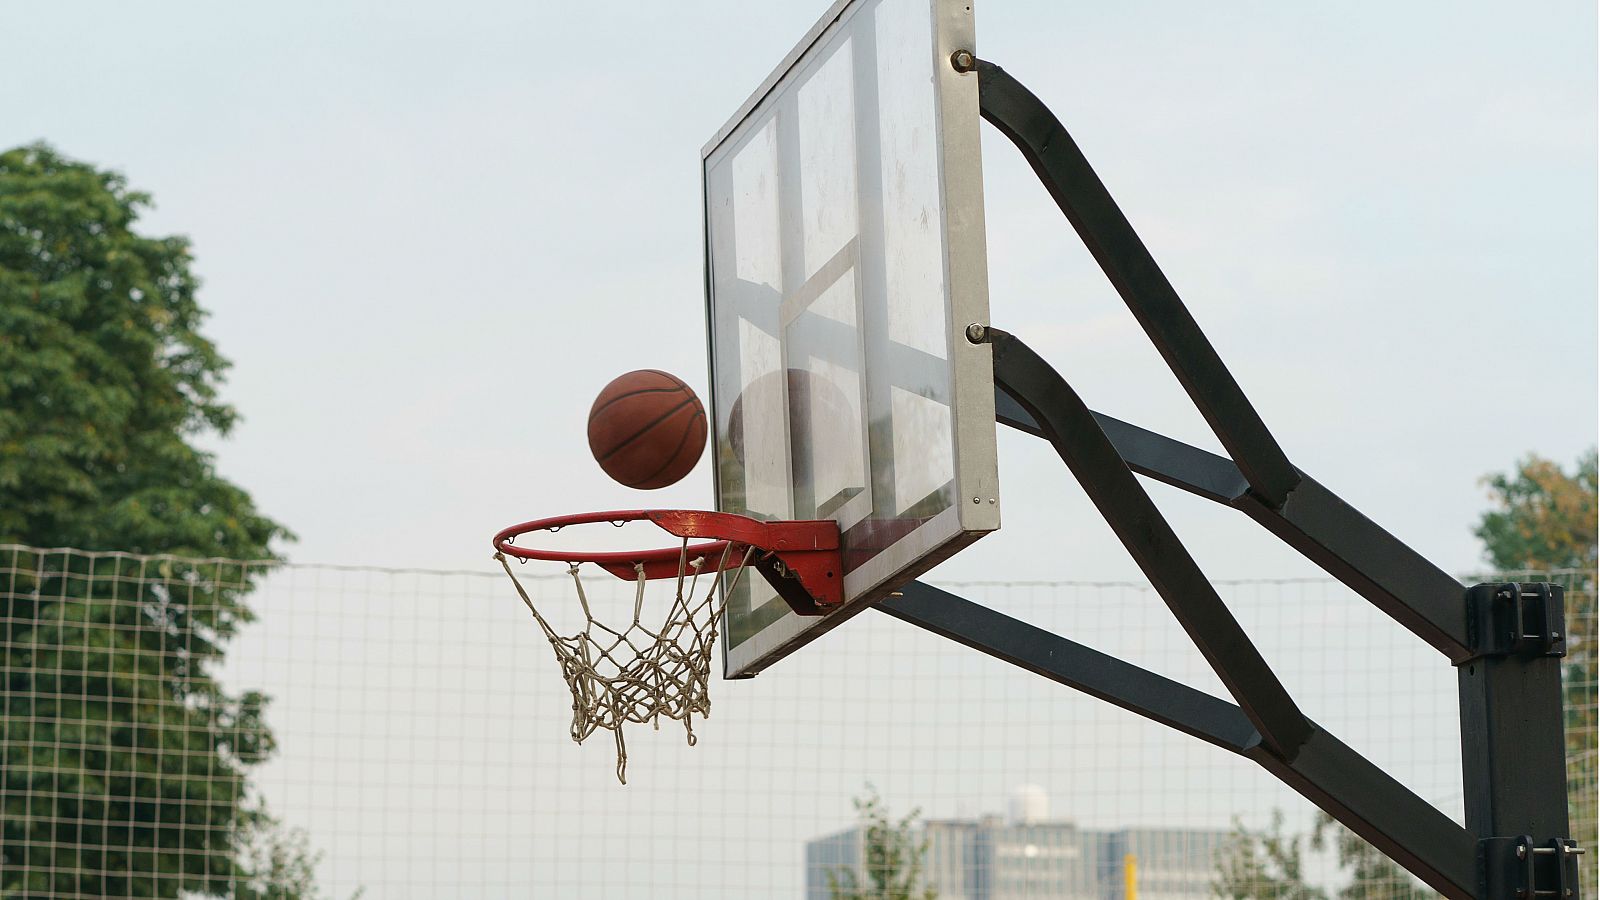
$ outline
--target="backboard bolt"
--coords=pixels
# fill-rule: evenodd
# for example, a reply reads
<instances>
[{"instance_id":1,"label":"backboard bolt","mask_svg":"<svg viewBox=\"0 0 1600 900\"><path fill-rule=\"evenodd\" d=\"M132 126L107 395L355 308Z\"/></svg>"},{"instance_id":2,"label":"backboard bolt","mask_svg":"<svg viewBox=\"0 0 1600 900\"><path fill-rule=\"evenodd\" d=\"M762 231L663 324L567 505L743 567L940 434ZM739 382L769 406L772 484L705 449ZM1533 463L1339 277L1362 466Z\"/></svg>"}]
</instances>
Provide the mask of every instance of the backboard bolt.
<instances>
[{"instance_id":1,"label":"backboard bolt","mask_svg":"<svg viewBox=\"0 0 1600 900\"><path fill-rule=\"evenodd\" d=\"M956 71L962 73L972 72L976 68L977 58L970 50L960 49L951 54L951 64Z\"/></svg>"},{"instance_id":2,"label":"backboard bolt","mask_svg":"<svg viewBox=\"0 0 1600 900\"><path fill-rule=\"evenodd\" d=\"M988 335L988 327L980 323L971 323L966 327L965 332L966 336L970 343L977 344L986 343Z\"/></svg>"}]
</instances>

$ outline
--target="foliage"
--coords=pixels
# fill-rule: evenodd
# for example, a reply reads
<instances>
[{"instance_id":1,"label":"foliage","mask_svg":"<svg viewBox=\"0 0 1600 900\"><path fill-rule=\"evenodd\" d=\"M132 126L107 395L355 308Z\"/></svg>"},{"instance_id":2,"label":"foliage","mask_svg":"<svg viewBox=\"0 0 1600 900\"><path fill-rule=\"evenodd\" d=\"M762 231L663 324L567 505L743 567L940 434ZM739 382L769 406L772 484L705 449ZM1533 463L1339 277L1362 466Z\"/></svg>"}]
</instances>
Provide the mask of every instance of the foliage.
<instances>
[{"instance_id":1,"label":"foliage","mask_svg":"<svg viewBox=\"0 0 1600 900\"><path fill-rule=\"evenodd\" d=\"M319 896L315 878L315 868L322 855L311 850L306 832L296 828L285 828L263 814L252 827L243 831L240 851L246 861L245 869L249 874L234 886L233 900L285 900L289 898L313 898ZM365 890L357 890L349 900L359 900Z\"/></svg>"},{"instance_id":2,"label":"foliage","mask_svg":"<svg viewBox=\"0 0 1600 900\"><path fill-rule=\"evenodd\" d=\"M1274 810L1270 824L1262 831L1252 831L1236 819L1233 831L1218 853L1216 861L1216 876L1212 884L1213 895L1228 900L1328 900L1326 892L1306 883L1304 872L1305 839L1300 835L1284 835L1282 811Z\"/></svg>"},{"instance_id":3,"label":"foliage","mask_svg":"<svg viewBox=\"0 0 1600 900\"><path fill-rule=\"evenodd\" d=\"M1486 478L1495 507L1485 513L1475 533L1483 541L1490 564L1501 570L1530 572L1529 580L1548 578L1565 585L1569 631L1563 674L1569 800L1574 836L1590 846L1596 839L1597 812L1596 719L1597 657L1594 627L1596 616L1596 569L1600 548L1597 518L1597 453L1592 448L1568 475L1557 463L1532 455L1520 463L1514 473ZM1545 574L1559 570L1576 570L1577 576Z\"/></svg>"},{"instance_id":4,"label":"foliage","mask_svg":"<svg viewBox=\"0 0 1600 900\"><path fill-rule=\"evenodd\" d=\"M17 549L0 562L0 678L0 895L142 896L221 895L258 876L246 847L272 824L250 797L245 774L274 750L260 693L229 694L212 676L227 641L252 615L242 601L262 569L164 558ZM285 529L258 513L246 492L216 475L211 458L191 443L198 435L227 433L237 416L216 394L226 363L198 329L203 319L186 239L137 235L132 229L150 197L129 189L123 178L35 145L0 153L0 543L265 560ZM304 896L304 879L273 895Z\"/></svg>"},{"instance_id":5,"label":"foliage","mask_svg":"<svg viewBox=\"0 0 1600 900\"><path fill-rule=\"evenodd\" d=\"M1349 882L1335 893L1339 900L1428 900L1436 895L1427 889L1398 864L1324 812L1319 810L1311 841L1312 848L1321 851L1331 844L1341 870L1348 873Z\"/></svg>"},{"instance_id":6,"label":"foliage","mask_svg":"<svg viewBox=\"0 0 1600 900\"><path fill-rule=\"evenodd\" d=\"M928 846L926 840L918 837L915 823L921 812L917 808L898 820L891 820L886 806L875 790L869 786L867 796L855 799L854 803L862 830L862 854L866 885L862 884L855 867L841 867L827 873L830 897L834 900L934 900L937 895L933 888L922 885L922 871Z\"/></svg>"},{"instance_id":7,"label":"foliage","mask_svg":"<svg viewBox=\"0 0 1600 900\"><path fill-rule=\"evenodd\" d=\"M1284 834L1282 811L1274 810L1269 826L1256 832L1235 821L1235 828L1217 856L1213 895L1233 900L1421 900L1435 896L1398 865L1326 813L1319 811L1310 837ZM1308 849L1319 852L1332 850L1345 884L1330 896L1327 891L1308 882L1305 872L1305 853Z\"/></svg>"},{"instance_id":8,"label":"foliage","mask_svg":"<svg viewBox=\"0 0 1600 900\"><path fill-rule=\"evenodd\" d=\"M1490 564L1502 571L1573 569L1595 570L1597 556L1597 452L1591 449L1579 462L1570 476L1555 462L1532 455L1520 463L1512 475L1497 474L1484 479L1496 507L1485 513L1475 533L1484 543Z\"/></svg>"}]
</instances>

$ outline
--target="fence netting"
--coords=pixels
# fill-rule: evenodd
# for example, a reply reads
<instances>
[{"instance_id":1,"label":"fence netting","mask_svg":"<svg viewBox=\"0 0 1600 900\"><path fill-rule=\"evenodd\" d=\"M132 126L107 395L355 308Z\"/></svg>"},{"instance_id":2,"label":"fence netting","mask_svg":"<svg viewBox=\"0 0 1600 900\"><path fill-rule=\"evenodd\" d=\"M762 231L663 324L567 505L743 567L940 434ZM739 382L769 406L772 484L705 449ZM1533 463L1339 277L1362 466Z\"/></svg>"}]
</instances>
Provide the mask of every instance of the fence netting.
<instances>
[{"instance_id":1,"label":"fence netting","mask_svg":"<svg viewBox=\"0 0 1600 900\"><path fill-rule=\"evenodd\" d=\"M687 747L681 728L630 730L628 785L616 783L614 746L605 734L578 746L569 739L574 701L550 645L500 571L447 572L202 560L0 546L0 897L495 897L808 898L1232 897L1381 898L1429 895L1249 762L869 610L751 681L710 681L714 710ZM1218 588L1307 713L1459 822L1463 810L1455 671L1437 654L1332 579L1219 581ZM1153 591L1143 583L944 583L954 592L1224 698L1228 696ZM1493 573L1463 580L1550 580L1566 584L1573 639L1566 669L1567 738L1575 837L1595 847L1595 573ZM543 575L530 566L517 572L534 603L582 617L562 567ZM597 582L587 602L629 613L637 599L629 582Z\"/></svg>"}]
</instances>

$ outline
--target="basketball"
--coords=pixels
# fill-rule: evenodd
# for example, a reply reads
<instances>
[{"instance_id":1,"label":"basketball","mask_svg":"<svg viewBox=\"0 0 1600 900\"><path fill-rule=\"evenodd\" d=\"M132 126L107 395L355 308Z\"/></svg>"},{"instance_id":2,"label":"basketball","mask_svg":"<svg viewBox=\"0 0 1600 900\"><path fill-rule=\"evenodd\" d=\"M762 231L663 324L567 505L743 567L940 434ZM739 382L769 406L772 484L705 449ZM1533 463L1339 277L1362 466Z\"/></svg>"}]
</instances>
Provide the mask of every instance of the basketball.
<instances>
[{"instance_id":1,"label":"basketball","mask_svg":"<svg viewBox=\"0 0 1600 900\"><path fill-rule=\"evenodd\" d=\"M685 382L663 371L650 369L628 372L609 383L595 399L588 418L588 440L595 459L609 476L625 486L647 490L663 488L680 480L692 470L704 451L707 435L707 418L701 402Z\"/></svg>"}]
</instances>

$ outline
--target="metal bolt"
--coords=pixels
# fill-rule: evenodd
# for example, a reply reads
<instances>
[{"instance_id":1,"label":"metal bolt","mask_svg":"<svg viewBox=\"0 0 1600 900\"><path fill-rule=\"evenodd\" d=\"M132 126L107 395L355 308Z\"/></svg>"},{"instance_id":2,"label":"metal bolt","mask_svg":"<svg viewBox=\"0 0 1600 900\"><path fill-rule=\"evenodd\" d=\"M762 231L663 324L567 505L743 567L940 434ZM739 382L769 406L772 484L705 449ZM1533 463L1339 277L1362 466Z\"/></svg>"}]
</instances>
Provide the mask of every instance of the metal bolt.
<instances>
[{"instance_id":1,"label":"metal bolt","mask_svg":"<svg viewBox=\"0 0 1600 900\"><path fill-rule=\"evenodd\" d=\"M977 344L986 343L988 336L988 327L980 323L971 323L966 327L965 332L966 336L970 343Z\"/></svg>"},{"instance_id":2,"label":"metal bolt","mask_svg":"<svg viewBox=\"0 0 1600 900\"><path fill-rule=\"evenodd\" d=\"M1527 847L1523 844L1518 844L1516 847L1516 855L1518 859L1526 859Z\"/></svg>"},{"instance_id":3,"label":"metal bolt","mask_svg":"<svg viewBox=\"0 0 1600 900\"><path fill-rule=\"evenodd\" d=\"M951 54L951 63L956 72L967 73L976 69L977 58L970 50L960 49Z\"/></svg>"},{"instance_id":4,"label":"metal bolt","mask_svg":"<svg viewBox=\"0 0 1600 900\"><path fill-rule=\"evenodd\" d=\"M979 504L981 501L979 497L973 497L971 501L975 504Z\"/></svg>"}]
</instances>

